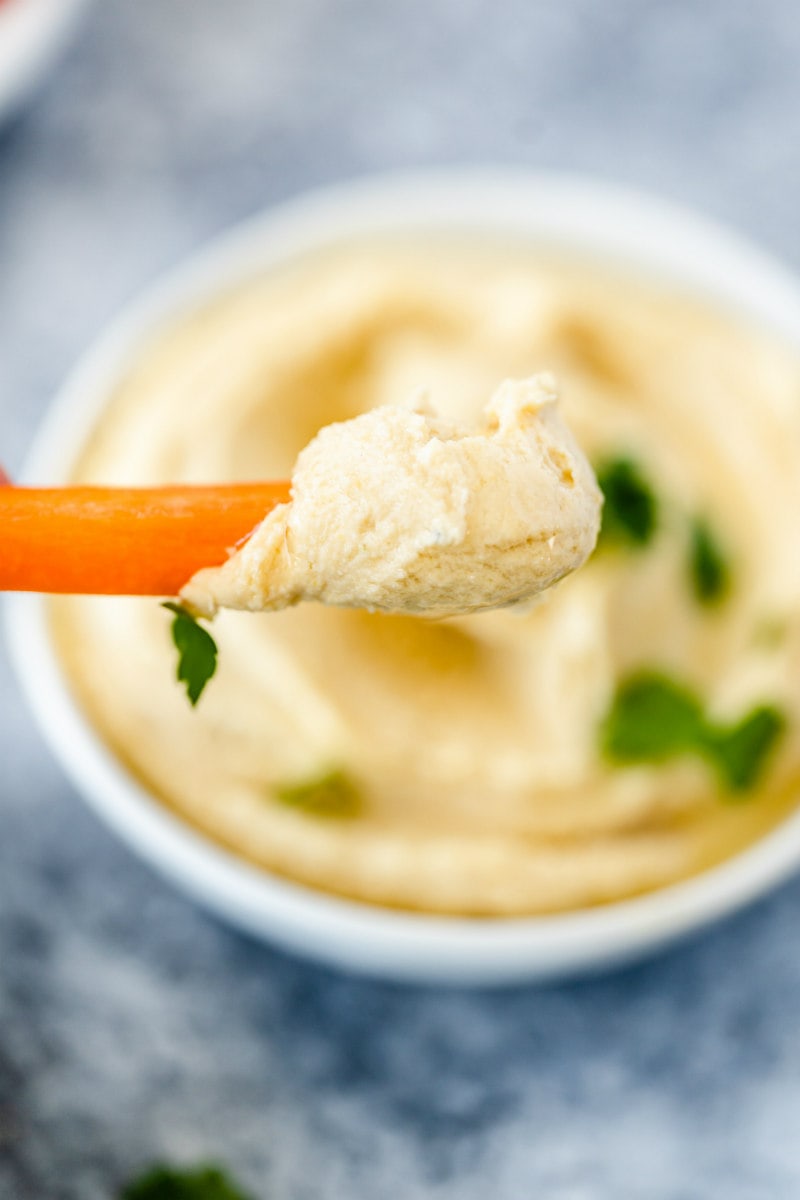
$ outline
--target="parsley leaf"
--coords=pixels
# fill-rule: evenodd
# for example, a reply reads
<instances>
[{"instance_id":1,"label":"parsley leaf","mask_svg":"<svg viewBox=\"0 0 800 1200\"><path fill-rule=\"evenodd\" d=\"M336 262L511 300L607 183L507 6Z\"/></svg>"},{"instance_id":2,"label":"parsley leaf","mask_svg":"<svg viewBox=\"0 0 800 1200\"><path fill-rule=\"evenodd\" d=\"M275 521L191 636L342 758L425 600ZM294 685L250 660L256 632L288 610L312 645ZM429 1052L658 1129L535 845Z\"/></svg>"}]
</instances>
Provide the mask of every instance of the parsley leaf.
<instances>
[{"instance_id":1,"label":"parsley leaf","mask_svg":"<svg viewBox=\"0 0 800 1200\"><path fill-rule=\"evenodd\" d=\"M702 758L714 769L723 788L730 793L744 793L756 785L766 766L769 756L786 727L785 717L774 707L766 705L756 707L734 724L721 724L708 719L698 697L686 686L659 672L645 670L630 676L619 685L611 707L600 727L600 749L607 760L620 765L648 762L660 763L672 758L693 754Z\"/></svg>"},{"instance_id":2,"label":"parsley leaf","mask_svg":"<svg viewBox=\"0 0 800 1200\"><path fill-rule=\"evenodd\" d=\"M711 607L723 601L730 590L731 582L731 569L729 561L716 536L705 519L697 517L691 526L689 568L692 587L695 596L700 604Z\"/></svg>"},{"instance_id":3,"label":"parsley leaf","mask_svg":"<svg viewBox=\"0 0 800 1200\"><path fill-rule=\"evenodd\" d=\"M702 708L698 700L689 690L664 675L653 672L640 672L623 681L617 691L612 707L601 728L601 743L604 754L613 761L622 763L647 761L658 762L696 750L704 736L704 722Z\"/></svg>"},{"instance_id":4,"label":"parsley leaf","mask_svg":"<svg viewBox=\"0 0 800 1200\"><path fill-rule=\"evenodd\" d=\"M785 728L786 722L782 714L774 706L760 706L731 727L708 730L708 749L712 752L715 764L723 782L731 793L745 793L755 784L766 760Z\"/></svg>"},{"instance_id":5,"label":"parsley leaf","mask_svg":"<svg viewBox=\"0 0 800 1200\"><path fill-rule=\"evenodd\" d=\"M285 783L274 788L274 795L276 799L285 804L303 811L311 815L325 817L354 817L360 808L361 800L360 793L354 781L343 769L334 768L316 777L298 782Z\"/></svg>"},{"instance_id":6,"label":"parsley leaf","mask_svg":"<svg viewBox=\"0 0 800 1200\"><path fill-rule=\"evenodd\" d=\"M597 480L605 501L603 510L600 537L602 544L615 544L641 548L651 540L655 532L658 519L658 503L654 492L639 466L629 457L619 457L600 464L596 470Z\"/></svg>"},{"instance_id":7,"label":"parsley leaf","mask_svg":"<svg viewBox=\"0 0 800 1200\"><path fill-rule=\"evenodd\" d=\"M120 1193L119 1200L251 1200L217 1166L205 1165L191 1170L180 1170L164 1166L155 1166L138 1179L124 1188Z\"/></svg>"},{"instance_id":8,"label":"parsley leaf","mask_svg":"<svg viewBox=\"0 0 800 1200\"><path fill-rule=\"evenodd\" d=\"M171 629L173 641L178 651L177 680L185 685L187 696L191 705L196 706L205 687L216 671L218 650L216 643L211 635L185 607L175 602L166 602L161 606L175 614Z\"/></svg>"}]
</instances>

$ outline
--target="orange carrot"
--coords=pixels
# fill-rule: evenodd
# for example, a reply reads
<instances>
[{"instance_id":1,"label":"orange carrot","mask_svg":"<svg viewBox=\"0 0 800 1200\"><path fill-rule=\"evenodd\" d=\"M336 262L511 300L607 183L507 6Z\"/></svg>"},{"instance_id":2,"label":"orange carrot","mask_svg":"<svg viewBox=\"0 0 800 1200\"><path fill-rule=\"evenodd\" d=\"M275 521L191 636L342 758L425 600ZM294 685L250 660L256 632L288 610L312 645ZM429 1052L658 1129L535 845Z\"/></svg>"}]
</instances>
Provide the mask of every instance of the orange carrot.
<instances>
[{"instance_id":1,"label":"orange carrot","mask_svg":"<svg viewBox=\"0 0 800 1200\"><path fill-rule=\"evenodd\" d=\"M290 498L288 481L218 486L176 486L153 488L72 487L43 489L0 485L0 591L34 591L60 593L174 596L198 569L223 563L234 546L246 539L269 511Z\"/></svg>"}]
</instances>

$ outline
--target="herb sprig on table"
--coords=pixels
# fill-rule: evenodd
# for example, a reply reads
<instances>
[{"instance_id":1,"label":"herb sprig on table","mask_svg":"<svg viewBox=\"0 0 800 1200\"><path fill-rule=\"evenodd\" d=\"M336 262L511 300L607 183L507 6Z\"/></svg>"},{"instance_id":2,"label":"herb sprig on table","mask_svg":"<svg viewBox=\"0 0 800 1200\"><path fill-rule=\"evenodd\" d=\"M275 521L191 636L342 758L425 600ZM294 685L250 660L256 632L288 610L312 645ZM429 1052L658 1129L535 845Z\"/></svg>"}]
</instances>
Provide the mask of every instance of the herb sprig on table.
<instances>
[{"instance_id":1,"label":"herb sprig on table","mask_svg":"<svg viewBox=\"0 0 800 1200\"><path fill-rule=\"evenodd\" d=\"M687 755L699 757L708 763L716 773L723 790L734 796L741 796L758 783L787 724L781 711L772 705L759 705L733 723L719 723L710 718L697 694L686 685L660 672L643 670L622 681L600 731L601 749L607 759L615 764L660 763Z\"/></svg>"},{"instance_id":2,"label":"herb sprig on table","mask_svg":"<svg viewBox=\"0 0 800 1200\"><path fill-rule=\"evenodd\" d=\"M212 636L186 607L176 602L164 602L163 607L174 614L171 629L173 642L178 651L177 680L185 686L190 705L196 706L207 684L216 672L218 652L217 644Z\"/></svg>"},{"instance_id":3,"label":"herb sprig on table","mask_svg":"<svg viewBox=\"0 0 800 1200\"><path fill-rule=\"evenodd\" d=\"M190 1169L178 1169L161 1165L154 1166L137 1179L123 1188L119 1195L119 1200L254 1200L251 1196L243 1192L220 1168L209 1164Z\"/></svg>"}]
</instances>

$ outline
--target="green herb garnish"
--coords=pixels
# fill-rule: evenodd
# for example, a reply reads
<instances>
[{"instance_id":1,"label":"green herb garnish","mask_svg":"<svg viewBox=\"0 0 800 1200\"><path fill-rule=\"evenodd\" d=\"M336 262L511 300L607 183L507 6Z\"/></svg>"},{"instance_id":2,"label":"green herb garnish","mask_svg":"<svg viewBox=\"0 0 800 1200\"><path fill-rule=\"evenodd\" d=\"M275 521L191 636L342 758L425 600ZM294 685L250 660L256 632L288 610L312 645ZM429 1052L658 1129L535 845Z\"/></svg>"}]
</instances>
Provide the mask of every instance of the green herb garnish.
<instances>
[{"instance_id":1,"label":"green herb garnish","mask_svg":"<svg viewBox=\"0 0 800 1200\"><path fill-rule=\"evenodd\" d=\"M213 1165L206 1165L190 1170L180 1170L164 1166L155 1166L138 1179L124 1188L119 1195L119 1200L252 1200L249 1196L240 1190L223 1171Z\"/></svg>"},{"instance_id":2,"label":"green herb garnish","mask_svg":"<svg viewBox=\"0 0 800 1200\"><path fill-rule=\"evenodd\" d=\"M640 548L646 545L654 535L658 519L658 504L655 493L637 464L627 456L602 462L596 470L597 480L604 497L604 503L600 536L601 544L614 544Z\"/></svg>"},{"instance_id":3,"label":"green herb garnish","mask_svg":"<svg viewBox=\"0 0 800 1200\"><path fill-rule=\"evenodd\" d=\"M717 723L708 718L698 697L686 686L663 674L652 671L641 671L624 680L619 686L610 710L602 724L600 734L601 749L605 757L617 764L660 762L687 755L698 755L713 767L723 788L730 793L743 793L755 786L765 767L769 756L785 728L785 718L775 707L765 705L757 707L734 724Z\"/></svg>"},{"instance_id":4,"label":"green herb garnish","mask_svg":"<svg viewBox=\"0 0 800 1200\"><path fill-rule=\"evenodd\" d=\"M690 549L689 566L692 589L696 598L700 604L711 607L718 604L725 599L730 589L731 581L731 568L728 558L708 523L704 518L696 518L692 524L690 536Z\"/></svg>"},{"instance_id":5,"label":"green herb garnish","mask_svg":"<svg viewBox=\"0 0 800 1200\"><path fill-rule=\"evenodd\" d=\"M179 654L176 674L177 680L185 685L187 696L192 706L196 705L205 687L216 671L218 650L216 643L210 633L200 625L196 617L185 607L175 602L165 602L162 606L174 614L171 630L173 641Z\"/></svg>"},{"instance_id":6,"label":"green herb garnish","mask_svg":"<svg viewBox=\"0 0 800 1200\"><path fill-rule=\"evenodd\" d=\"M656 673L642 672L627 678L618 687L611 709L602 726L601 741L604 754L613 761L622 763L641 762L657 762L695 751L703 740L705 726L702 707L691 691L667 677Z\"/></svg>"},{"instance_id":7,"label":"green herb garnish","mask_svg":"<svg viewBox=\"0 0 800 1200\"><path fill-rule=\"evenodd\" d=\"M755 785L770 752L785 728L785 717L773 706L762 706L753 710L739 722L729 727L707 729L708 752L713 758L719 774L730 792L741 793L749 790Z\"/></svg>"},{"instance_id":8,"label":"green herb garnish","mask_svg":"<svg viewBox=\"0 0 800 1200\"><path fill-rule=\"evenodd\" d=\"M275 786L273 793L276 799L285 804L303 811L311 815L323 817L352 817L356 815L361 805L361 796L358 788L350 776L344 771L336 768L309 779Z\"/></svg>"}]
</instances>

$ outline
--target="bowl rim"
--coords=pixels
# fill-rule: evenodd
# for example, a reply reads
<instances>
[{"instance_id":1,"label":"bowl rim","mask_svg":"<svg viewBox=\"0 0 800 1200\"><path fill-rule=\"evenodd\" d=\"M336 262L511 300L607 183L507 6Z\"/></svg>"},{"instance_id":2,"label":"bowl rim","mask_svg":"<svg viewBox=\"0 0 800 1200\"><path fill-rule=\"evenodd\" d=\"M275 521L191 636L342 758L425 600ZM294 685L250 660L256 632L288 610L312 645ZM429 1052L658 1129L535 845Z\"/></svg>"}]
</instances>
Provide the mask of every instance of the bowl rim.
<instances>
[{"instance_id":1,"label":"bowl rim","mask_svg":"<svg viewBox=\"0 0 800 1200\"><path fill-rule=\"evenodd\" d=\"M182 821L132 776L100 738L73 698L48 632L45 599L36 595L5 596L5 626L12 665L40 730L69 779L103 821L152 866L200 904L257 937L333 967L394 981L484 986L572 977L635 960L738 910L773 889L800 867L800 808L740 853L699 875L647 894L595 908L542 916L483 918L436 916L383 909L305 887L246 862ZM117 380L153 332L229 286L307 254L364 236L455 231L485 238L495 235L617 262L738 310L800 346L800 283L785 267L735 233L684 208L633 189L578 175L513 169L464 168L367 177L326 187L262 212L218 238L131 303L81 359L47 413L22 472L25 482L62 483Z\"/></svg>"}]
</instances>

